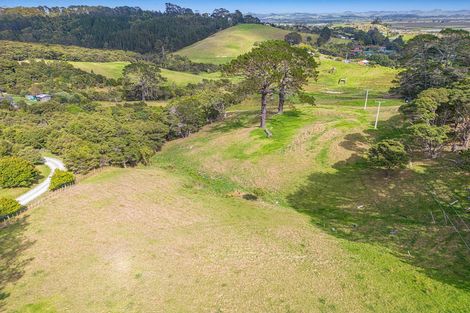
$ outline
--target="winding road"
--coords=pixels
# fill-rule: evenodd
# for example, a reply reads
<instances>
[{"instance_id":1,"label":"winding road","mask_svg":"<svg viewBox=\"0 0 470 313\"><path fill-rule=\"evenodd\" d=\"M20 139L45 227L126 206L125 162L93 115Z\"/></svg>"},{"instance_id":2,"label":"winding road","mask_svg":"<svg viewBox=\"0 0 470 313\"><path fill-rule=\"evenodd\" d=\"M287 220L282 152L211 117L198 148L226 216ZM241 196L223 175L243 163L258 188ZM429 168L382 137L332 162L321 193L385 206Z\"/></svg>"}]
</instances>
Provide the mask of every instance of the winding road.
<instances>
[{"instance_id":1,"label":"winding road","mask_svg":"<svg viewBox=\"0 0 470 313\"><path fill-rule=\"evenodd\" d=\"M48 191L49 185L50 187L51 178L53 174L56 169L65 170L65 165L59 160L54 158L48 157L44 157L45 165L49 167L51 171L49 175L45 180L35 187L27 192L16 199L21 205L25 205L29 203Z\"/></svg>"}]
</instances>

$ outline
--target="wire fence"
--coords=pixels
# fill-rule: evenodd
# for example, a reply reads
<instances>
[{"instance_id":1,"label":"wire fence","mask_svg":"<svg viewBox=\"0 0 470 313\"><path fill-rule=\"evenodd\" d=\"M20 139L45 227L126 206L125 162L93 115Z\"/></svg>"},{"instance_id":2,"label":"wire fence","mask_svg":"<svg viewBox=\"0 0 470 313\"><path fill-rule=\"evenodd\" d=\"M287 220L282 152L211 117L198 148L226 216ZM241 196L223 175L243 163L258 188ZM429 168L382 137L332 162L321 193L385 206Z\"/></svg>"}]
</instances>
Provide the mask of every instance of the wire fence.
<instances>
[{"instance_id":1,"label":"wire fence","mask_svg":"<svg viewBox=\"0 0 470 313\"><path fill-rule=\"evenodd\" d=\"M87 174L76 177L76 183L74 184L64 186L54 191L49 191L39 197L21 208L21 209L13 213L5 215L0 215L0 228L3 228L14 223L26 212L33 209L38 207L47 201L58 196L58 195L63 193L76 186L76 184L88 178L97 174L106 168L98 168L100 169L95 169L88 173Z\"/></svg>"}]
</instances>

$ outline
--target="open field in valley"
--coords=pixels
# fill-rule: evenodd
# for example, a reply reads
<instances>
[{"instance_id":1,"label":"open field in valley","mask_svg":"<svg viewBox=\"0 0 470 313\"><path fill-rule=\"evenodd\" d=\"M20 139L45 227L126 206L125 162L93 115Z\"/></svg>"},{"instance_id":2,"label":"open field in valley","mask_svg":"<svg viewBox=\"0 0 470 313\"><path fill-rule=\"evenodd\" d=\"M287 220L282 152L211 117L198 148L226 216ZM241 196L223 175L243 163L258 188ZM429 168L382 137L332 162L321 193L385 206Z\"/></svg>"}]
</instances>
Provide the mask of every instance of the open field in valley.
<instances>
[{"instance_id":1,"label":"open field in valley","mask_svg":"<svg viewBox=\"0 0 470 313\"><path fill-rule=\"evenodd\" d=\"M74 66L82 70L89 72L94 72L95 74L99 74L109 78L118 79L123 76L123 71L124 67L131 63L127 62L69 62ZM161 75L166 78L170 82L179 85L196 84L201 82L205 79L209 80L214 79L220 79L222 74L218 72L214 73L205 73L195 74L184 72L174 71L166 69L161 69Z\"/></svg>"}]
</instances>

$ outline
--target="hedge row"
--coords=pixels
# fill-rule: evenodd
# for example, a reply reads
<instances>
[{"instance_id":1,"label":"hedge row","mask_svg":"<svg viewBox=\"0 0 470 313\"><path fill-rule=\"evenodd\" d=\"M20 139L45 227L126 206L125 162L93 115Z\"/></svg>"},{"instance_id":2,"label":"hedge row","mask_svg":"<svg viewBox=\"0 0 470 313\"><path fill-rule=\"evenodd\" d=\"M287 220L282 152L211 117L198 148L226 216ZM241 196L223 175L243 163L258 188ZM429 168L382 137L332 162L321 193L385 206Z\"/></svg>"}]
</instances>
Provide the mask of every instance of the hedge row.
<instances>
[{"instance_id":1,"label":"hedge row","mask_svg":"<svg viewBox=\"0 0 470 313\"><path fill-rule=\"evenodd\" d=\"M71 185L75 183L75 177L73 173L66 171L59 170L55 170L53 175L51 179L51 183L49 187L49 190L54 191L66 186Z\"/></svg>"},{"instance_id":2,"label":"hedge row","mask_svg":"<svg viewBox=\"0 0 470 313\"><path fill-rule=\"evenodd\" d=\"M22 207L19 202L13 199L4 198L0 198L0 218L15 213L21 209Z\"/></svg>"}]
</instances>

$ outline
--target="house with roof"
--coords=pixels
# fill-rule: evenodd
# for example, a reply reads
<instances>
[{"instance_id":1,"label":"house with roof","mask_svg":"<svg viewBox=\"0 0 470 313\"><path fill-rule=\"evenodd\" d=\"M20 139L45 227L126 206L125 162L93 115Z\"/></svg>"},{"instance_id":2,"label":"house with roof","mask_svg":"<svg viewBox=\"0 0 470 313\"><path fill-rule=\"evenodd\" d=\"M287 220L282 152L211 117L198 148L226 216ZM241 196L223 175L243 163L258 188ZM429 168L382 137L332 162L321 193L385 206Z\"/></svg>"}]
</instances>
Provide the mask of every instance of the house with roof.
<instances>
[{"instance_id":1,"label":"house with roof","mask_svg":"<svg viewBox=\"0 0 470 313\"><path fill-rule=\"evenodd\" d=\"M46 102L50 100L51 100L52 97L48 94L38 94L37 96L36 94L36 99L41 102Z\"/></svg>"},{"instance_id":2,"label":"house with roof","mask_svg":"<svg viewBox=\"0 0 470 313\"><path fill-rule=\"evenodd\" d=\"M26 95L26 99L30 101L34 101L46 102L51 100L52 96L48 94L39 94L37 95Z\"/></svg>"}]
</instances>

